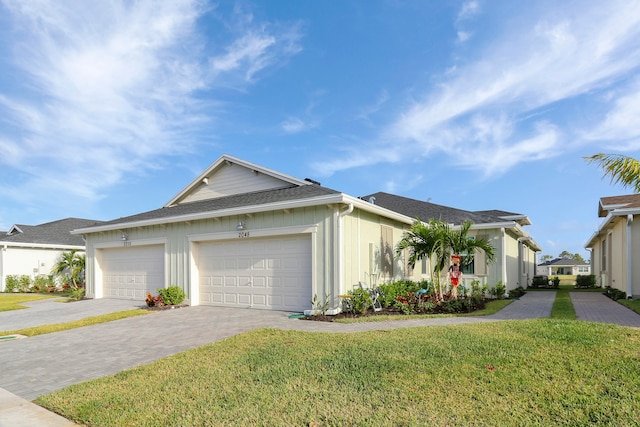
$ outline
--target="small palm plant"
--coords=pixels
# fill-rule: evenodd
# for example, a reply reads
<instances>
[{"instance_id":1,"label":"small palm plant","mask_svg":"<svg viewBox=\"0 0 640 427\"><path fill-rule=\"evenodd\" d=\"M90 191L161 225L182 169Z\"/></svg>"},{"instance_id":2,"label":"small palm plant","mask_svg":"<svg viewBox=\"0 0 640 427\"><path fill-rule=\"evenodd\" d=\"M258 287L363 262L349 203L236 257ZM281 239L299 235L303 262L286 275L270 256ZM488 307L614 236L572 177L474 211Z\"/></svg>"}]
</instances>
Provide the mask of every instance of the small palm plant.
<instances>
[{"instance_id":1,"label":"small palm plant","mask_svg":"<svg viewBox=\"0 0 640 427\"><path fill-rule=\"evenodd\" d=\"M76 250L70 250L61 254L59 259L52 269L52 274L58 275L69 274L72 282L71 284L74 289L77 289L82 283L82 277L85 269L86 259L85 254L80 253Z\"/></svg>"}]
</instances>

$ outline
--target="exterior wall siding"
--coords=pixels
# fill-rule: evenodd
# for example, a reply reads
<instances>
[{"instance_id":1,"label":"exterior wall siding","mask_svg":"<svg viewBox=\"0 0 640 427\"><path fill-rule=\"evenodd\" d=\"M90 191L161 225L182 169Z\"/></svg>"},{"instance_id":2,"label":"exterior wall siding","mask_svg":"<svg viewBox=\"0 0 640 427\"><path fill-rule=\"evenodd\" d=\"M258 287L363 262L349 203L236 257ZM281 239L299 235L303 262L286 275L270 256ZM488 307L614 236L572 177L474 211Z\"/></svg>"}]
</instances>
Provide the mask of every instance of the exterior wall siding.
<instances>
[{"instance_id":1,"label":"exterior wall siding","mask_svg":"<svg viewBox=\"0 0 640 427\"><path fill-rule=\"evenodd\" d=\"M178 223L152 226L115 231L93 233L87 236L87 295L95 296L96 268L96 249L106 245L117 247L126 244L120 240L123 232L127 233L127 244L136 245L159 239L166 239L165 249L166 267L166 286L175 285L181 287L190 299L190 245L189 236L207 234L235 232L239 221L244 221L250 238L251 231L274 229L284 227L317 225L316 247L314 249L316 267L313 280L317 287L318 296L332 293L333 277L331 273L333 268L333 211L325 206L293 209L289 212L281 211L258 213L249 217L245 215L195 221L188 223Z\"/></svg>"},{"instance_id":2,"label":"exterior wall siding","mask_svg":"<svg viewBox=\"0 0 640 427\"><path fill-rule=\"evenodd\" d=\"M262 174L255 174L249 169L232 165L224 165L216 172L214 180L207 184L203 183L194 191L183 199L180 203L190 202L237 194L246 193L287 186L287 183L273 177Z\"/></svg>"},{"instance_id":3,"label":"exterior wall siding","mask_svg":"<svg viewBox=\"0 0 640 427\"><path fill-rule=\"evenodd\" d=\"M0 247L0 291L4 291L6 283L6 277L12 275L26 275L32 278L39 275L50 275L53 267L57 262L63 252L68 250L37 248L11 247ZM82 254L85 251L77 251Z\"/></svg>"}]
</instances>

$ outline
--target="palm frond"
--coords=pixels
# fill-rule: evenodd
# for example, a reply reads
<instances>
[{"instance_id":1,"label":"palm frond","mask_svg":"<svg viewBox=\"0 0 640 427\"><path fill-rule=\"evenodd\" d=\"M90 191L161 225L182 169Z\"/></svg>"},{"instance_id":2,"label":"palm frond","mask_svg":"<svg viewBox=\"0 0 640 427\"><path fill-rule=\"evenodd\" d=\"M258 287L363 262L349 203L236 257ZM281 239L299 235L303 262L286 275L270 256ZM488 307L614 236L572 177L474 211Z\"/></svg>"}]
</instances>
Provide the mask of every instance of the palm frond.
<instances>
[{"instance_id":1,"label":"palm frond","mask_svg":"<svg viewBox=\"0 0 640 427\"><path fill-rule=\"evenodd\" d=\"M610 177L612 183L616 184L620 183L625 187L632 187L636 193L640 193L640 161L634 158L620 154L611 154L599 153L592 156L588 156L582 157L590 164L595 163L604 170L604 177Z\"/></svg>"}]
</instances>

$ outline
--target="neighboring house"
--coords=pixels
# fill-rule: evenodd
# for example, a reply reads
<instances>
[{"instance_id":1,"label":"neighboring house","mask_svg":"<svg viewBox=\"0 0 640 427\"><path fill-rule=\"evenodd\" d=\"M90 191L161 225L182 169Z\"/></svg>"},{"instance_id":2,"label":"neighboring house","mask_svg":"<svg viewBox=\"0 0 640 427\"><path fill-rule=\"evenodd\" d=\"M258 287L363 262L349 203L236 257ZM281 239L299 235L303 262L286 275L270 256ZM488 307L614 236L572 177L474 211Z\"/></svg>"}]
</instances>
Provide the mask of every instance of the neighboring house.
<instances>
[{"instance_id":1,"label":"neighboring house","mask_svg":"<svg viewBox=\"0 0 640 427\"><path fill-rule=\"evenodd\" d=\"M555 275L587 275L591 274L591 265L587 262L566 258L557 258L545 262L538 265L536 269L536 275L552 276Z\"/></svg>"},{"instance_id":2,"label":"neighboring house","mask_svg":"<svg viewBox=\"0 0 640 427\"><path fill-rule=\"evenodd\" d=\"M640 298L640 194L617 196L600 198L598 209L598 216L605 219L597 230L588 240L584 248L591 249L591 258L592 270L596 277L597 283L604 287L610 286L625 292L629 298Z\"/></svg>"},{"instance_id":3,"label":"neighboring house","mask_svg":"<svg viewBox=\"0 0 640 427\"><path fill-rule=\"evenodd\" d=\"M158 288L176 285L184 290L191 305L217 305L294 311L311 310L311 299L317 295L321 301L327 296L331 299L329 314L338 312L339 297L361 282L369 286L385 281L403 278L419 280L430 276L423 266L410 270L403 257L397 257L395 246L417 216L424 221L434 218L457 224L466 219L474 220L473 235L489 238L496 249L496 263L486 266L483 254L478 254L467 275L468 285L473 278L494 286L501 279L509 289L525 285L534 274L535 252L540 249L521 226L529 221L520 215L517 220L498 215L469 212L382 193L358 198L324 187L312 180L295 178L225 154L161 208L97 225L78 229L72 232L85 237L87 245L86 277L88 297L130 298L143 300L147 292L156 293Z\"/></svg>"},{"instance_id":4,"label":"neighboring house","mask_svg":"<svg viewBox=\"0 0 640 427\"><path fill-rule=\"evenodd\" d=\"M64 219L34 226L18 224L12 226L9 231L0 234L0 290L5 290L6 276L13 275L27 275L33 278L39 275L50 275L53 267L63 252L71 250L84 251L85 247L82 236L69 234L71 230L91 226L98 223L93 220L70 218Z\"/></svg>"}]
</instances>

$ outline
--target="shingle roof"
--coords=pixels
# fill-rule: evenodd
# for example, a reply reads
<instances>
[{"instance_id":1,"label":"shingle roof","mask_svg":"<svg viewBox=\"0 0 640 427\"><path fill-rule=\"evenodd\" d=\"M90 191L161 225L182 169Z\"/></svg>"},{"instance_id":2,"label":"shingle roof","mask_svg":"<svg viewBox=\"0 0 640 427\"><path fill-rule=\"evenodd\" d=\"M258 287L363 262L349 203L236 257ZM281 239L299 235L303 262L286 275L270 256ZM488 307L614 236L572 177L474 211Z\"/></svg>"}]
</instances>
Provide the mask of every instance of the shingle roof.
<instances>
[{"instance_id":1,"label":"shingle roof","mask_svg":"<svg viewBox=\"0 0 640 427\"><path fill-rule=\"evenodd\" d=\"M310 184L308 185L296 186L228 196L180 204L162 208L142 213L105 222L99 225L108 225L158 219L165 219L192 214L202 213L247 206L257 206L272 203L299 200L333 194L340 194L339 192L319 185Z\"/></svg>"},{"instance_id":2,"label":"shingle roof","mask_svg":"<svg viewBox=\"0 0 640 427\"><path fill-rule=\"evenodd\" d=\"M466 220L470 220L477 224L483 224L505 222L499 216L462 210L432 203L408 198L383 192L379 192L361 197L361 198L368 201L374 198L374 204L413 218L418 218L422 221L428 221L432 219L439 220L457 225L461 224Z\"/></svg>"},{"instance_id":3,"label":"shingle roof","mask_svg":"<svg viewBox=\"0 0 640 427\"><path fill-rule=\"evenodd\" d=\"M626 195L603 197L600 200L599 209L598 213L599 217L605 217L612 208L640 208L640 194L632 194L630 195Z\"/></svg>"},{"instance_id":4,"label":"shingle roof","mask_svg":"<svg viewBox=\"0 0 640 427\"><path fill-rule=\"evenodd\" d=\"M591 264L586 262L568 258L557 258L552 260L539 264L539 266L586 266Z\"/></svg>"},{"instance_id":5,"label":"shingle roof","mask_svg":"<svg viewBox=\"0 0 640 427\"><path fill-rule=\"evenodd\" d=\"M58 245L84 246L85 244L81 236L73 235L69 231L79 228L88 227L101 224L100 221L76 218L68 218L34 226L30 225L16 224L11 230L0 235L0 242L17 243L47 244ZM13 231L10 235L6 234Z\"/></svg>"}]
</instances>

